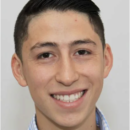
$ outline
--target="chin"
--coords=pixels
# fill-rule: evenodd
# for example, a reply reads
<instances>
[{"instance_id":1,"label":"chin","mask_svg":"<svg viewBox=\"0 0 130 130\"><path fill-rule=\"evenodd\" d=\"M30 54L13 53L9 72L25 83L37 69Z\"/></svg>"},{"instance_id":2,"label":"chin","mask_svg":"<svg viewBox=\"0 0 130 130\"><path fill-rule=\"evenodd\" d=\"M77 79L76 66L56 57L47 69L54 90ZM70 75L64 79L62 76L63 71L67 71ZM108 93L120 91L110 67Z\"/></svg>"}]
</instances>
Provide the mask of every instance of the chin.
<instances>
[{"instance_id":1,"label":"chin","mask_svg":"<svg viewBox=\"0 0 130 130\"><path fill-rule=\"evenodd\" d=\"M63 118L58 120L57 122L56 120L54 121L58 123L55 123L59 125L58 126L62 128L67 128L67 129L68 130L68 128L72 128L76 128L82 124L83 120L84 119L82 119L78 117L78 118L73 117L71 118Z\"/></svg>"}]
</instances>

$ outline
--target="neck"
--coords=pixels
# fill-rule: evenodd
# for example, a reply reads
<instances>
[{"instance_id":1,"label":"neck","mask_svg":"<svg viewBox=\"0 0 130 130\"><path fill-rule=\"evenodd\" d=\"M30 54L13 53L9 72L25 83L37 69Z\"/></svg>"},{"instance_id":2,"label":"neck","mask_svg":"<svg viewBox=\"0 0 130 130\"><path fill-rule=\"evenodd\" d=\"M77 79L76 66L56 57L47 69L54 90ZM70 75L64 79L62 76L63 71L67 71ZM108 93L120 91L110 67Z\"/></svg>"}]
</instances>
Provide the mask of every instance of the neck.
<instances>
[{"instance_id":1,"label":"neck","mask_svg":"<svg viewBox=\"0 0 130 130\"><path fill-rule=\"evenodd\" d=\"M44 115L36 108L36 117L38 130L43 130L47 129L51 130L49 129L56 130L99 130L98 126L97 128L96 125L96 119L95 121L96 117L94 116L96 116L95 111L95 107L90 114L87 118L88 119L86 119L80 124L76 126L72 127L66 127L60 126L48 118Z\"/></svg>"}]
</instances>

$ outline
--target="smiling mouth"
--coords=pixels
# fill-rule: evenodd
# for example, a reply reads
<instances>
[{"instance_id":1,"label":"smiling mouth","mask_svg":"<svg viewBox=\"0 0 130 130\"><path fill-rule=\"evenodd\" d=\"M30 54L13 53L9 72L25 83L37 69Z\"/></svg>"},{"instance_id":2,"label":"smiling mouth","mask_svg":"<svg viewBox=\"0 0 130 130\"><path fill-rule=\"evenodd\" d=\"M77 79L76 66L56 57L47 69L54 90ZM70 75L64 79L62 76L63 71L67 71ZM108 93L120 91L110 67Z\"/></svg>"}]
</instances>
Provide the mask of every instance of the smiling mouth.
<instances>
[{"instance_id":1,"label":"smiling mouth","mask_svg":"<svg viewBox=\"0 0 130 130\"><path fill-rule=\"evenodd\" d=\"M60 101L69 103L70 102L74 102L81 98L87 91L88 90L82 90L82 91L74 93L69 95L65 94L64 95L60 94L51 94L51 97L55 99L55 100L59 100Z\"/></svg>"}]
</instances>

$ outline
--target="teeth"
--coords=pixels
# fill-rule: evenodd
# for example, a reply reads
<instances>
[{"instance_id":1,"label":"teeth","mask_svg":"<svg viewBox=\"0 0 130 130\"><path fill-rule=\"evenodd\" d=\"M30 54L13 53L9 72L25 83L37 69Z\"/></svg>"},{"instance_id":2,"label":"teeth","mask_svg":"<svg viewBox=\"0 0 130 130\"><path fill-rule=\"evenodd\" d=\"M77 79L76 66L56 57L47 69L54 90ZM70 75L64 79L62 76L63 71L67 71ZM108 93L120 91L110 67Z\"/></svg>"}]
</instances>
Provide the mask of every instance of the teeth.
<instances>
[{"instance_id":1,"label":"teeth","mask_svg":"<svg viewBox=\"0 0 130 130\"><path fill-rule=\"evenodd\" d=\"M69 102L69 96L68 95L64 95L64 100L65 102Z\"/></svg>"},{"instance_id":2,"label":"teeth","mask_svg":"<svg viewBox=\"0 0 130 130\"><path fill-rule=\"evenodd\" d=\"M79 94L82 96L83 95L83 91Z\"/></svg>"},{"instance_id":3,"label":"teeth","mask_svg":"<svg viewBox=\"0 0 130 130\"><path fill-rule=\"evenodd\" d=\"M78 99L79 98L78 94L75 94L75 99Z\"/></svg>"},{"instance_id":4,"label":"teeth","mask_svg":"<svg viewBox=\"0 0 130 130\"><path fill-rule=\"evenodd\" d=\"M83 95L83 91L77 93L76 94L66 95L53 95L54 98L58 100L60 100L64 102L73 102L77 100Z\"/></svg>"},{"instance_id":5,"label":"teeth","mask_svg":"<svg viewBox=\"0 0 130 130\"><path fill-rule=\"evenodd\" d=\"M64 98L61 94L60 96L60 100L63 101Z\"/></svg>"},{"instance_id":6,"label":"teeth","mask_svg":"<svg viewBox=\"0 0 130 130\"><path fill-rule=\"evenodd\" d=\"M73 102L75 99L75 97L73 93L71 96L70 94L70 102Z\"/></svg>"},{"instance_id":7,"label":"teeth","mask_svg":"<svg viewBox=\"0 0 130 130\"><path fill-rule=\"evenodd\" d=\"M59 94L58 96L57 94L56 99L58 99L59 101L60 97Z\"/></svg>"}]
</instances>

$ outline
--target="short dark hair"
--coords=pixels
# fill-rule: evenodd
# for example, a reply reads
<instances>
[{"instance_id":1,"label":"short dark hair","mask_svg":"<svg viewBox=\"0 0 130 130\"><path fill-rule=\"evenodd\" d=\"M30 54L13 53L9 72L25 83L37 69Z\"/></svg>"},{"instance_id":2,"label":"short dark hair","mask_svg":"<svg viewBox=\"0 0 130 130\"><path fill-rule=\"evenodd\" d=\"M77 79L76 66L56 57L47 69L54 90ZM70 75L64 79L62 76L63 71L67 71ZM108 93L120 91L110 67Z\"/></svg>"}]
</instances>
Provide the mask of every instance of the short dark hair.
<instances>
[{"instance_id":1,"label":"short dark hair","mask_svg":"<svg viewBox=\"0 0 130 130\"><path fill-rule=\"evenodd\" d=\"M72 10L83 13L87 14L87 15L92 26L94 30L99 36L102 43L103 49L104 49L105 44L104 27L101 19L99 15L100 11L100 9L96 6L94 2L90 0L30 0L24 7L20 13L17 19L15 26L14 36L15 46L15 51L19 58L22 60L22 49L23 43L28 37L28 27L29 23L32 19L33 18L39 14L50 9L51 10L63 11Z\"/></svg>"}]
</instances>

